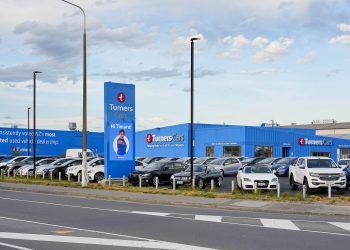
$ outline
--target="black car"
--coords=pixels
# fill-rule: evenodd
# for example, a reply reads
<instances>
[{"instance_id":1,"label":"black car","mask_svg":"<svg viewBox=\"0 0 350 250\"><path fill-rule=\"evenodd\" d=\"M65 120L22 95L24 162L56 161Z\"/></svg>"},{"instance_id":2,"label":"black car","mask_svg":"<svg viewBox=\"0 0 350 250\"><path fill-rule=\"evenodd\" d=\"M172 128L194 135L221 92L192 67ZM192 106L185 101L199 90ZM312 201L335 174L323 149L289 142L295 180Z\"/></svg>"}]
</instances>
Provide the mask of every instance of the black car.
<instances>
[{"instance_id":1,"label":"black car","mask_svg":"<svg viewBox=\"0 0 350 250\"><path fill-rule=\"evenodd\" d=\"M159 184L160 183L170 183L170 179L173 174L180 172L184 170L186 166L183 163L174 161L166 162L159 162L159 161L150 164L146 166L141 170L137 171L137 170L134 171L129 174L128 179L129 183L136 185L139 183L139 176L141 176L141 181L149 185L156 185L156 177L158 177Z\"/></svg>"},{"instance_id":2,"label":"black car","mask_svg":"<svg viewBox=\"0 0 350 250\"><path fill-rule=\"evenodd\" d=\"M346 190L349 190L350 186L350 165L347 165L343 170L345 175L346 175L347 184L346 186Z\"/></svg>"},{"instance_id":3,"label":"black car","mask_svg":"<svg viewBox=\"0 0 350 250\"><path fill-rule=\"evenodd\" d=\"M242 161L241 160L242 166L250 165L253 165L266 158L262 157L253 157L251 158L247 158Z\"/></svg>"},{"instance_id":4,"label":"black car","mask_svg":"<svg viewBox=\"0 0 350 250\"><path fill-rule=\"evenodd\" d=\"M197 164L193 166L193 175L195 179L195 185L202 189L206 186L211 184L211 180L213 179L215 184L217 187L221 187L223 182L223 177L221 173L214 168L209 166L201 165L197 165ZM175 181L176 185L176 186L189 184L190 186L191 184L191 169L189 166L186 170L179 173L173 175L172 182Z\"/></svg>"},{"instance_id":5,"label":"black car","mask_svg":"<svg viewBox=\"0 0 350 250\"><path fill-rule=\"evenodd\" d=\"M271 169L275 171L276 176L288 176L289 174L289 167L295 163L298 158L296 157L285 157L287 158L282 158L276 162L271 167Z\"/></svg>"},{"instance_id":6,"label":"black car","mask_svg":"<svg viewBox=\"0 0 350 250\"><path fill-rule=\"evenodd\" d=\"M56 167L52 170L52 173L54 177L58 177L59 175L60 172L62 177L65 176L66 171L68 167L79 165L82 165L82 159L80 158L72 158L71 160L67 161L60 165Z\"/></svg>"}]
</instances>

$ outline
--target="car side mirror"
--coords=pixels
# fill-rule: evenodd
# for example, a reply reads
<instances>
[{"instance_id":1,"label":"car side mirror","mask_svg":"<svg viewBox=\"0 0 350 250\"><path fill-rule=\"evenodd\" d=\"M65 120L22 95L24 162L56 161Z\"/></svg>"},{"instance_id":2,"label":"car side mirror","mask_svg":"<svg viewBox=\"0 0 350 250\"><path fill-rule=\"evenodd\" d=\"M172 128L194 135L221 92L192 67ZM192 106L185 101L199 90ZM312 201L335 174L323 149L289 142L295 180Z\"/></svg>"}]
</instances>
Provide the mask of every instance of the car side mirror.
<instances>
[{"instance_id":1,"label":"car side mirror","mask_svg":"<svg viewBox=\"0 0 350 250\"><path fill-rule=\"evenodd\" d=\"M305 165L299 165L297 166L301 169L305 169Z\"/></svg>"},{"instance_id":2,"label":"car side mirror","mask_svg":"<svg viewBox=\"0 0 350 250\"><path fill-rule=\"evenodd\" d=\"M168 170L170 168L168 167L164 167L163 170Z\"/></svg>"}]
</instances>

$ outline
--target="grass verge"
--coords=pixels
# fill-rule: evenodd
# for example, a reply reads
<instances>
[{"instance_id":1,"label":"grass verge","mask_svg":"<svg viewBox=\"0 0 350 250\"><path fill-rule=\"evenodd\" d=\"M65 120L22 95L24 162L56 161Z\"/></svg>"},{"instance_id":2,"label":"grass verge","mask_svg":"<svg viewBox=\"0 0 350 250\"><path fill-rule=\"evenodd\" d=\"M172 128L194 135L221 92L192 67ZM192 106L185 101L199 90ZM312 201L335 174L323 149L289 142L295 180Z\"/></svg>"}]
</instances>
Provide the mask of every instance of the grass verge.
<instances>
[{"instance_id":1,"label":"grass verge","mask_svg":"<svg viewBox=\"0 0 350 250\"><path fill-rule=\"evenodd\" d=\"M140 189L139 187L130 185L122 186L122 184L116 183L109 185L98 183L89 183L87 188L92 189L109 190L131 192L137 192L151 194L178 195L199 197L212 198L223 198L234 199L253 200L268 201L291 202L316 203L346 205L350 205L350 197L341 196L329 198L315 195L311 195L304 199L301 192L297 192L296 196L292 196L287 192L282 193L279 199L274 191L264 192L258 191L257 193L251 192L246 192L235 189L232 193L211 191L209 187L203 190L194 189L194 190L190 187L181 187L176 190L172 190L165 187L160 187L158 190L153 187L145 186ZM75 181L68 182L67 180L60 181L57 179L49 180L51 179L46 179L30 177L13 177L1 176L0 182L28 184L52 186L56 186L78 188L82 188L80 184Z\"/></svg>"}]
</instances>

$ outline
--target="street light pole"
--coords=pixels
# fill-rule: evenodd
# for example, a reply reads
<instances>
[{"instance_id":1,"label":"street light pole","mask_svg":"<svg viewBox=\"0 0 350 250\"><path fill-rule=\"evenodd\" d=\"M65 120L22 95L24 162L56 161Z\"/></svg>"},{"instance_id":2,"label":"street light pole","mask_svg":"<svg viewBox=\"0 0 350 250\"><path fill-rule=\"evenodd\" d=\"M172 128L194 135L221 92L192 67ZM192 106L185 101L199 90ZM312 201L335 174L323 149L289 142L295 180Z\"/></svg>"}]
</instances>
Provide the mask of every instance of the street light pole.
<instances>
[{"instance_id":1,"label":"street light pole","mask_svg":"<svg viewBox=\"0 0 350 250\"><path fill-rule=\"evenodd\" d=\"M33 74L33 170L35 175L36 167L36 74L43 73L39 71L34 71Z\"/></svg>"},{"instance_id":2,"label":"street light pole","mask_svg":"<svg viewBox=\"0 0 350 250\"><path fill-rule=\"evenodd\" d=\"M87 79L86 54L86 15L84 10L79 6L75 4L65 0L61 0L64 2L73 6L77 8L83 13L84 21L83 42L83 113L82 134L82 185L83 187L88 185L87 163L87 82L86 84Z\"/></svg>"},{"instance_id":3,"label":"street light pole","mask_svg":"<svg viewBox=\"0 0 350 250\"><path fill-rule=\"evenodd\" d=\"M30 115L30 111L31 107L28 107L27 109L28 113L26 114L28 114L27 118L28 116L27 124L28 122L27 126L28 124L27 129L27 141L28 139L27 148L27 155L30 156L30 134L29 136L30 132L30 119L29 121Z\"/></svg>"},{"instance_id":4,"label":"street light pole","mask_svg":"<svg viewBox=\"0 0 350 250\"><path fill-rule=\"evenodd\" d=\"M191 183L193 183L194 174L193 173L194 168L193 170L194 144L194 133L193 129L194 103L194 42L195 40L199 40L199 38L193 38L189 39L191 40L191 114L190 133L190 157L191 179Z\"/></svg>"}]
</instances>

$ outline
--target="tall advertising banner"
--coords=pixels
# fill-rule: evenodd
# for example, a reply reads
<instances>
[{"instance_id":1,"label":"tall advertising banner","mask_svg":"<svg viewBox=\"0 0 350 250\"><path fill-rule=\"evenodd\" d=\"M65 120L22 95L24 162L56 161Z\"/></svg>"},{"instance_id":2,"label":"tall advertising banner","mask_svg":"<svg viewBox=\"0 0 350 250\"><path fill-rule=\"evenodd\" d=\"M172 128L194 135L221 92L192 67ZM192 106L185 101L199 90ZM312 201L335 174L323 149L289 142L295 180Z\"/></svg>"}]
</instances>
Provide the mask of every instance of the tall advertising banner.
<instances>
[{"instance_id":1,"label":"tall advertising banner","mask_svg":"<svg viewBox=\"0 0 350 250\"><path fill-rule=\"evenodd\" d=\"M132 84L125 84L121 83L105 82L104 85L104 143L105 165L104 167L105 171L105 178L109 178L109 174L113 178L121 178L123 175L128 176L129 173L135 169L135 140L134 142L135 134L135 86Z\"/></svg>"}]
</instances>

